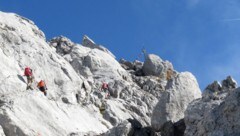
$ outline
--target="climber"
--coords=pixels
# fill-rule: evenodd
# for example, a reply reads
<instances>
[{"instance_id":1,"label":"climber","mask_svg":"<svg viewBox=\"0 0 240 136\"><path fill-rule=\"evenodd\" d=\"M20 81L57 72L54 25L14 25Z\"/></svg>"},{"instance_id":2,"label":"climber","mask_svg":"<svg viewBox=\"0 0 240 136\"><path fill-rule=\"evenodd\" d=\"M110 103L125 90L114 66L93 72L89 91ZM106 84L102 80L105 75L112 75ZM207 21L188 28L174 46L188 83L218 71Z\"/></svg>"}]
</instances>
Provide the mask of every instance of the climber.
<instances>
[{"instance_id":1,"label":"climber","mask_svg":"<svg viewBox=\"0 0 240 136\"><path fill-rule=\"evenodd\" d=\"M26 67L24 72L24 76L28 77L27 78L27 86L26 90L30 89L33 90L32 85L34 77L33 76L32 69L30 67Z\"/></svg>"},{"instance_id":2,"label":"climber","mask_svg":"<svg viewBox=\"0 0 240 136\"><path fill-rule=\"evenodd\" d=\"M47 88L45 83L42 79L38 84L37 86L41 92L43 92L46 97L47 93L47 91L46 93Z\"/></svg>"},{"instance_id":3,"label":"climber","mask_svg":"<svg viewBox=\"0 0 240 136\"><path fill-rule=\"evenodd\" d=\"M101 90L102 91L105 93L106 93L106 98L110 98L109 88L107 83L104 82L102 85Z\"/></svg>"}]
</instances>

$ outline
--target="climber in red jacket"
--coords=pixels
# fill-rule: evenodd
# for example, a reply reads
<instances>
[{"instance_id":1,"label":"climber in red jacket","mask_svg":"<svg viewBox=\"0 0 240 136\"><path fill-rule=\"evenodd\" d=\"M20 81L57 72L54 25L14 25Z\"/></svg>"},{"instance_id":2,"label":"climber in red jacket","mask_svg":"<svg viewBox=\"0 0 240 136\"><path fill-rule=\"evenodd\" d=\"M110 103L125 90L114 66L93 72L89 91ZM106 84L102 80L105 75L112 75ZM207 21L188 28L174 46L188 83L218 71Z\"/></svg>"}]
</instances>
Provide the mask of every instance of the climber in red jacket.
<instances>
[{"instance_id":1,"label":"climber in red jacket","mask_svg":"<svg viewBox=\"0 0 240 136\"><path fill-rule=\"evenodd\" d=\"M33 90L32 85L34 77L33 76L32 69L30 67L26 67L24 72L24 76L28 77L27 78L27 86L26 90L30 89Z\"/></svg>"},{"instance_id":2,"label":"climber in red jacket","mask_svg":"<svg viewBox=\"0 0 240 136\"><path fill-rule=\"evenodd\" d=\"M102 85L101 90L102 92L103 90L105 94L106 92L106 98L109 98L110 96L108 84L104 82Z\"/></svg>"}]
</instances>

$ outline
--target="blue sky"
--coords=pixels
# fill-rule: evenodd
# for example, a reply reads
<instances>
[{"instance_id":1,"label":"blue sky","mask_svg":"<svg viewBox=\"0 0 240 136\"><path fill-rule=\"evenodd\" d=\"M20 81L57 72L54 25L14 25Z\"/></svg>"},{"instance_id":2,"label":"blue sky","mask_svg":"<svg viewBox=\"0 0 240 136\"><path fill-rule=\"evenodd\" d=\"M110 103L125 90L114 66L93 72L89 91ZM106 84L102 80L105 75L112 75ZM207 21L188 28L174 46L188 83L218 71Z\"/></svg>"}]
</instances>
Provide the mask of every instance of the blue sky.
<instances>
[{"instance_id":1,"label":"blue sky","mask_svg":"<svg viewBox=\"0 0 240 136\"><path fill-rule=\"evenodd\" d=\"M137 58L140 53L143 46L145 47L148 53L153 53L159 55L162 59L171 61L177 71L190 71L196 76L201 88L204 89L207 85L215 80L220 81L230 74L238 81L240 80L240 26L240 0L67 0L36 0L32 1L10 0L0 0L0 10L6 12L14 12L30 19L34 21L45 34L48 40L56 36L63 35L75 42L80 43L84 34L86 34L96 42L105 46L111 50L118 58L124 58L128 60L133 60Z\"/></svg>"}]
</instances>

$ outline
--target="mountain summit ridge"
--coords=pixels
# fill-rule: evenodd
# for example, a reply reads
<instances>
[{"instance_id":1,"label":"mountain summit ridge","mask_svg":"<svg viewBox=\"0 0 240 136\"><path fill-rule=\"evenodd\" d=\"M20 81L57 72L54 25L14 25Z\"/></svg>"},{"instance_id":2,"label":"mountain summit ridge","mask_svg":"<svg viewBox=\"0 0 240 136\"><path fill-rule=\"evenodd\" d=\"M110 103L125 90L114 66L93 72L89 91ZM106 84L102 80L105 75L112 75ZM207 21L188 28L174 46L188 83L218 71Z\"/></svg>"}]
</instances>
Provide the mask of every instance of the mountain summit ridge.
<instances>
[{"instance_id":1,"label":"mountain summit ridge","mask_svg":"<svg viewBox=\"0 0 240 136\"><path fill-rule=\"evenodd\" d=\"M158 55L148 54L145 62L135 61L134 62L122 61L118 62L113 54L105 47L96 43L88 37L84 36L82 44L75 43L66 37L62 36L53 38L47 42L43 32L31 21L16 14L0 12L0 64L1 68L0 75L0 125L3 129L4 135L9 136L17 135L22 136L45 135L43 136L82 135L125 135L119 131L113 131L123 124L127 125L129 131L128 134L136 135L141 132L134 130L134 122L138 122L139 129L142 129L141 133L148 133L148 126L152 130L155 135L159 135L154 131L162 131L168 122L175 124L184 118L184 113L189 103L196 99L201 98L201 93L196 79L190 72L176 72L170 62L159 59ZM32 68L34 77L33 90L26 90L26 79L23 75L24 68L28 66ZM45 80L48 88L46 97L36 87L37 82L41 80ZM101 91L101 87L104 82L108 83L111 98L107 99L105 93ZM100 112L101 107L105 107L104 112ZM129 121L133 124L131 126L125 121Z\"/></svg>"}]
</instances>

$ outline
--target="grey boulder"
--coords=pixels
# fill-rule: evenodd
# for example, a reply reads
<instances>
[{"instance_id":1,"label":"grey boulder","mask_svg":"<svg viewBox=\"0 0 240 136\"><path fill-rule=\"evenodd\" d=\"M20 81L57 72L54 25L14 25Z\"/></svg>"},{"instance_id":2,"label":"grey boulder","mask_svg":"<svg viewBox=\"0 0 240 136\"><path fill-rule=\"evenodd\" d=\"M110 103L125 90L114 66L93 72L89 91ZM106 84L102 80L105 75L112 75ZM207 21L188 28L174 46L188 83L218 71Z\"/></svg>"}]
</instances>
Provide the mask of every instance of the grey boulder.
<instances>
[{"instance_id":1,"label":"grey boulder","mask_svg":"<svg viewBox=\"0 0 240 136\"><path fill-rule=\"evenodd\" d=\"M201 98L201 92L199 88L198 84L195 78L192 74L188 72L184 72L179 74L173 79L169 81L166 87L166 91L160 96L158 104L156 105L154 111L153 109L153 114L151 120L152 127L157 131L160 131L164 124L170 121L173 123L177 122L181 119L184 118L184 113L187 108L188 104L192 102L194 99Z\"/></svg>"},{"instance_id":2,"label":"grey boulder","mask_svg":"<svg viewBox=\"0 0 240 136\"><path fill-rule=\"evenodd\" d=\"M158 56L153 54L149 54L145 59L146 59L143 66L143 71L145 75L150 75L159 76L162 72L164 68L163 63L162 65L163 60Z\"/></svg>"},{"instance_id":3,"label":"grey boulder","mask_svg":"<svg viewBox=\"0 0 240 136\"><path fill-rule=\"evenodd\" d=\"M186 125L185 136L200 136L204 135L211 136L235 136L240 135L240 125L239 127L240 121L239 117L240 115L240 88L234 89L237 84L231 77L227 77L220 85L222 87L220 93L218 88L213 89L210 91L209 87L207 87L203 94L203 98L193 101L188 107L185 113L185 121ZM209 86L213 86L217 84L215 82Z\"/></svg>"}]
</instances>

